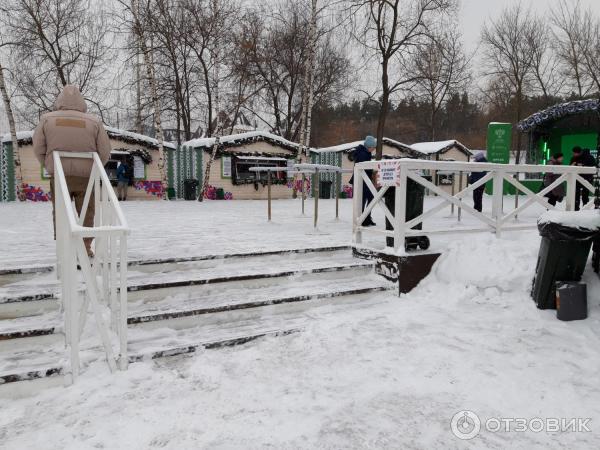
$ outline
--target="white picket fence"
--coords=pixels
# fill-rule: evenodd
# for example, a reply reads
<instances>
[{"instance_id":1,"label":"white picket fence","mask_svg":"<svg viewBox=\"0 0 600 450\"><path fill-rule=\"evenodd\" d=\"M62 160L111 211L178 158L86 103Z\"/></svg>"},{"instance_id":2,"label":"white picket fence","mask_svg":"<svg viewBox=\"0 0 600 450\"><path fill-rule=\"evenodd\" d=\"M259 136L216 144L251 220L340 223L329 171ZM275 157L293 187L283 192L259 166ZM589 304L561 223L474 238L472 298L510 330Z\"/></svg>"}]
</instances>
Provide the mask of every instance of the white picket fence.
<instances>
[{"instance_id":1,"label":"white picket fence","mask_svg":"<svg viewBox=\"0 0 600 450\"><path fill-rule=\"evenodd\" d=\"M81 336L85 327L90 305L105 351L108 364L111 370L126 369L128 361L127 348L127 238L129 228L101 161L96 153L75 153L53 152L55 170L54 177L55 212L56 217L57 273L60 280L62 306L65 322L65 344L69 351L70 366L65 374L69 382L76 381L80 368L79 348ZM91 173L80 216L70 196L61 160L63 158L91 159L93 164ZM84 227L83 223L93 194L95 210L94 227ZM95 238L95 256L92 261L88 256L84 243L84 238ZM118 342L118 357L114 357L112 338L115 334ZM102 312L108 309L110 326L106 325ZM84 291L80 292L80 279L83 279Z\"/></svg>"},{"instance_id":2,"label":"white picket fence","mask_svg":"<svg viewBox=\"0 0 600 450\"><path fill-rule=\"evenodd\" d=\"M499 236L505 231L536 228L536 221L523 222L515 220L522 212L537 204L549 209L557 209L549 203L545 195L564 182L566 186L566 211L575 210L576 182L594 193L594 188L582 175L595 174L596 169L592 167L498 164L486 163L468 163L449 161L433 161L413 159L400 159L385 163L395 165L395 179L397 186L395 194L395 211L389 211L384 202L384 196L390 187L384 186L377 189L365 171L371 170L376 172L380 162L374 161L356 164L354 175L355 184L353 208L353 244L362 244L362 233L373 233L394 238L394 247L396 251L404 248L404 240L408 237L455 233L492 232ZM415 218L406 220L406 195L408 178L440 197L441 201ZM485 176L475 183L453 194L423 177L424 170L433 173L440 171L454 173L487 172ZM436 228L412 229L417 225L422 224L441 210L452 205L458 207L463 212L475 218L479 226L468 228L442 225ZM490 181L493 183L492 207L491 214L481 213L474 209L468 201L474 190ZM533 192L519 180L518 174L542 174L551 173L560 175L554 182L537 193ZM386 230L381 227L363 227L362 223L375 207L379 207L392 225L393 230ZM503 202L503 187L505 181L524 194L520 198L520 204L512 208ZM363 192L360 181L364 182L375 198L367 206L362 212ZM593 207L593 201L583 207L588 209Z\"/></svg>"}]
</instances>

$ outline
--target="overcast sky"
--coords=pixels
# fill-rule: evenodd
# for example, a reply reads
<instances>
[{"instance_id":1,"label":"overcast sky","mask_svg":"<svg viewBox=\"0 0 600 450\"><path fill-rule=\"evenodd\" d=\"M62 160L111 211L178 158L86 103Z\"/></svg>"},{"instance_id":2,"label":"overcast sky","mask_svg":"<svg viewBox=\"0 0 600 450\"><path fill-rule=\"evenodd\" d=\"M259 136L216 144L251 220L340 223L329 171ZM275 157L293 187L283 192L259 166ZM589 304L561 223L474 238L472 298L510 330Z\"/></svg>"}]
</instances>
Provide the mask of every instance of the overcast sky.
<instances>
[{"instance_id":1,"label":"overcast sky","mask_svg":"<svg viewBox=\"0 0 600 450\"><path fill-rule=\"evenodd\" d=\"M492 17L497 17L505 7L512 5L518 1L526 8L530 7L537 12L543 14L550 11L551 7L556 4L556 0L461 0L461 4L460 19L462 23L462 30L467 50L470 53L475 50L479 42L481 29L486 20ZM595 12L600 13L600 0L581 0L582 6L586 8L591 7ZM577 0L568 0L574 4Z\"/></svg>"}]
</instances>

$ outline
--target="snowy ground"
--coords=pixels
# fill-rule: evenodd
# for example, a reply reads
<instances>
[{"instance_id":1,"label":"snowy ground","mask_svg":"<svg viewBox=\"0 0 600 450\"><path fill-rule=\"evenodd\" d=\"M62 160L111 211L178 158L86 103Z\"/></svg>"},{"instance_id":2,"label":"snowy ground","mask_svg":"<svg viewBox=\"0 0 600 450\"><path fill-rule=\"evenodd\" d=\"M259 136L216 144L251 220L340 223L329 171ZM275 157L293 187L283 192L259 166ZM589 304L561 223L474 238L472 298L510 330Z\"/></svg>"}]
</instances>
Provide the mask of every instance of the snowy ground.
<instances>
[{"instance_id":1,"label":"snowy ground","mask_svg":"<svg viewBox=\"0 0 600 450\"><path fill-rule=\"evenodd\" d=\"M591 317L581 322L564 323L556 320L552 311L538 311L528 295L539 243L536 231L507 233L500 240L491 234L453 235L433 243L445 251L431 275L409 295L377 294L363 307L328 315L328 306L314 309L312 325L303 333L257 341L238 347L203 352L194 356L132 365L128 372L110 376L103 364L85 372L75 387L49 389L22 399L0 398L0 447L9 449L182 448L416 448L600 448L600 327L599 282L594 274L586 272ZM192 202L126 203L125 212L134 231L130 241L130 257L177 256L344 244L350 243L350 201L343 202L341 223L333 222L333 202L323 202L321 231L328 234L310 234L311 222L299 216L299 202L283 201L274 203L275 224L265 224L265 202L215 202L199 205ZM49 205L0 205L0 267L52 260L53 248L47 221ZM484 430L472 441L461 441L451 433L450 422L456 411L472 410L484 421L489 418L590 418L590 432L493 432ZM436 221L449 223L446 210Z\"/></svg>"}]
</instances>

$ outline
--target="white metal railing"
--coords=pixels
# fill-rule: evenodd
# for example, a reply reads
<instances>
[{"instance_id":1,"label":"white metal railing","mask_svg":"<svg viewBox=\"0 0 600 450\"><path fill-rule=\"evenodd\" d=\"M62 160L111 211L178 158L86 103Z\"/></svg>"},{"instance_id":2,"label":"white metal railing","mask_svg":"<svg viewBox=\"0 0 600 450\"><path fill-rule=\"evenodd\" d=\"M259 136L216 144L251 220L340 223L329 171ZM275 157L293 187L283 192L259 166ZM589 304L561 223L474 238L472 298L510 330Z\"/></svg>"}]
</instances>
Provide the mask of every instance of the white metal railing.
<instances>
[{"instance_id":1,"label":"white metal railing","mask_svg":"<svg viewBox=\"0 0 600 450\"><path fill-rule=\"evenodd\" d=\"M77 378L80 368L79 348L81 337L85 327L90 305L111 371L115 371L118 365L121 370L126 370L128 364L127 345L127 238L129 228L104 168L97 153L79 153L53 152L57 257L57 274L60 280L62 309L64 313L65 344L70 354L70 366L65 374L71 383ZM78 214L69 193L61 158L92 159L92 168L80 215ZM93 228L83 226L92 196L95 209ZM89 258L84 243L85 238L95 238L95 257ZM118 358L114 354L111 335L118 337ZM109 326L106 325L103 311L110 311ZM82 278L84 290L80 291L80 278Z\"/></svg>"},{"instance_id":2,"label":"white metal railing","mask_svg":"<svg viewBox=\"0 0 600 450\"><path fill-rule=\"evenodd\" d=\"M367 232L394 238L394 247L396 251L403 248L405 238L410 237L454 233L466 233L490 231L500 235L502 231L536 228L536 222L516 222L517 216L530 207L537 204L547 209L557 209L549 203L545 195L563 183L566 185L566 211L572 211L575 206L576 184L580 183L584 188L594 192L594 186L581 176L596 174L596 168L592 167L541 165L526 165L432 161L412 159L363 162L356 165L354 175L355 184L353 206L353 243L362 244L362 233ZM488 172L483 178L456 193L449 193L425 178L421 173L426 170L432 172L438 171L463 172ZM450 226L419 230L413 228L431 217L449 205L454 205L477 220L481 226L467 229ZM415 218L406 219L406 204L407 182L409 178L439 197L442 201ZM478 211L462 200L489 181L493 182L492 209L490 215ZM380 164L384 164L388 175L393 174L384 184L396 185L395 200L395 211L389 211L384 202L384 197L390 186L386 185L376 187L365 171L369 170L377 172L383 168ZM551 173L559 175L555 181L537 193L533 192L518 179L518 174ZM524 201L507 212L504 211L503 199L504 181L525 195ZM361 226L373 209L379 206L391 224L391 230ZM363 192L361 182L364 182L375 198L362 210ZM587 209L594 207L591 201L582 208Z\"/></svg>"}]
</instances>

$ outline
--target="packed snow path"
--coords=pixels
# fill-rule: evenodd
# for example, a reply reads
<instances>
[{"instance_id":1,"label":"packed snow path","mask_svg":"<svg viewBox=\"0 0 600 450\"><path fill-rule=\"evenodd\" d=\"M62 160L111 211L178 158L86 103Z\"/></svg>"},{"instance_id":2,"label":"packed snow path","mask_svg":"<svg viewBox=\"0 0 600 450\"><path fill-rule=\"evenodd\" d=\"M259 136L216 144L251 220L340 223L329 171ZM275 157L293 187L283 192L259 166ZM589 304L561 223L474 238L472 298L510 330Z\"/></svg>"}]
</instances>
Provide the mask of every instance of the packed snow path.
<instances>
[{"instance_id":1,"label":"packed snow path","mask_svg":"<svg viewBox=\"0 0 600 450\"><path fill-rule=\"evenodd\" d=\"M86 369L75 387L46 389L22 399L11 398L20 393L16 386L0 400L0 441L6 449L49 448L245 448L522 448L600 448L600 314L598 277L588 271L585 276L589 289L590 317L584 322L563 323L556 320L552 311L538 311L528 296L540 239L535 232L510 233L500 239L488 234L445 238L445 252L430 275L416 290L400 298L387 293L372 294L363 302L333 311L329 304L312 310L302 332L217 350L201 350L193 357L180 357L132 364L127 372L111 376L103 362ZM341 223L321 223L330 235L309 235L310 221L298 218L297 202L275 202L285 213L274 227L265 224L263 203L232 202L223 207L160 202L148 209L146 204L125 204L133 229L131 258L219 253L244 249L347 244L350 234L349 201ZM12 235L0 234L1 258L9 265L15 258L39 264L42 257L54 254L50 236L33 232L44 227L49 210L46 205L2 205L0 228L11 230ZM589 433L482 432L473 441L459 441L450 431L451 416L463 409L472 410L482 418L591 418ZM22 223L23 239L17 240L15 223ZM187 234L186 244L178 243L177 233Z\"/></svg>"}]
</instances>

